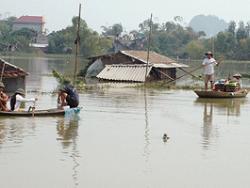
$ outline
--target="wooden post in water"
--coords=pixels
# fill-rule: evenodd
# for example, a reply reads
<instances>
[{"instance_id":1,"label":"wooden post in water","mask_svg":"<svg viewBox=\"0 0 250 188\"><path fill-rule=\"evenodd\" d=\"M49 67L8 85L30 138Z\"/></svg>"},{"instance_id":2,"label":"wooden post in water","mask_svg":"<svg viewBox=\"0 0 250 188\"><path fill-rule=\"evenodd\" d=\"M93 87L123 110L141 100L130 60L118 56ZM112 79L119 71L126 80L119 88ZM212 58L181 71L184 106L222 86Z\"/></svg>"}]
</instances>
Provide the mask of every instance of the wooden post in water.
<instances>
[{"instance_id":1,"label":"wooden post in water","mask_svg":"<svg viewBox=\"0 0 250 188\"><path fill-rule=\"evenodd\" d=\"M148 43L147 54L147 62L146 66L145 79L145 84L146 82L148 70L149 59L150 47L151 39L152 25L152 12L151 14L150 23L150 27L148 39Z\"/></svg>"},{"instance_id":2,"label":"wooden post in water","mask_svg":"<svg viewBox=\"0 0 250 188\"><path fill-rule=\"evenodd\" d=\"M81 4L79 4L79 13L77 27L77 33L75 41L75 63L74 70L73 85L75 86L77 72L78 70L78 56L80 49L80 33L79 35L80 30L80 26L81 12Z\"/></svg>"},{"instance_id":3,"label":"wooden post in water","mask_svg":"<svg viewBox=\"0 0 250 188\"><path fill-rule=\"evenodd\" d=\"M0 80L2 83L3 77L3 76L5 68L5 63L3 63L1 74Z\"/></svg>"}]
</instances>

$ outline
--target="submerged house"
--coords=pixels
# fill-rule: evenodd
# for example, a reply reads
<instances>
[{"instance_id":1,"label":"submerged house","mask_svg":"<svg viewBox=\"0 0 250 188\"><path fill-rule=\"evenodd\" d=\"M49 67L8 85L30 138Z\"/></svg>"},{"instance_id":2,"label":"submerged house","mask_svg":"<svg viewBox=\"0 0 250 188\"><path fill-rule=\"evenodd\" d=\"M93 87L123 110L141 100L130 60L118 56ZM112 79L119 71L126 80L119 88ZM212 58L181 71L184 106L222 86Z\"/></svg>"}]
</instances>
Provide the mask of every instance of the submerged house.
<instances>
[{"instance_id":1,"label":"submerged house","mask_svg":"<svg viewBox=\"0 0 250 188\"><path fill-rule=\"evenodd\" d=\"M0 81L1 79L5 86L5 91L8 93L12 93L16 91L18 88L22 88L25 89L25 80L28 73L26 72L22 69L16 66L11 64L0 58Z\"/></svg>"},{"instance_id":2,"label":"submerged house","mask_svg":"<svg viewBox=\"0 0 250 188\"><path fill-rule=\"evenodd\" d=\"M117 53L98 56L92 57L89 58L90 62L87 70L86 77L96 77L102 80L118 81L133 82L137 82L154 81L166 79L176 79L176 69L179 68L188 67L187 65L178 63L174 60L167 57L159 54L155 52L150 52L148 57L147 51L140 51L128 50L126 51L118 51ZM148 58L148 64L146 63Z\"/></svg>"}]
</instances>

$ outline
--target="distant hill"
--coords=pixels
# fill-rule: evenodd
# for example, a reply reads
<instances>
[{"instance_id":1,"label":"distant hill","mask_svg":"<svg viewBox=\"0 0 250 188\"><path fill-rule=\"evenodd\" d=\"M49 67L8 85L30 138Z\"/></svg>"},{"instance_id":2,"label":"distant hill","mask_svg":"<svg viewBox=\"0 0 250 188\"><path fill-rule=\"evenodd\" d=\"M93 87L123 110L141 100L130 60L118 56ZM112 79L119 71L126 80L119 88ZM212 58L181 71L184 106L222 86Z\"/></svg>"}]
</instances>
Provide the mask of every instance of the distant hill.
<instances>
[{"instance_id":1,"label":"distant hill","mask_svg":"<svg viewBox=\"0 0 250 188\"><path fill-rule=\"evenodd\" d=\"M207 37L210 37L216 35L218 32L226 30L228 27L228 23L222 19L220 19L216 16L210 15L198 15L194 17L193 17L190 22L189 25L191 27L197 32L199 31L203 31L206 33Z\"/></svg>"}]
</instances>

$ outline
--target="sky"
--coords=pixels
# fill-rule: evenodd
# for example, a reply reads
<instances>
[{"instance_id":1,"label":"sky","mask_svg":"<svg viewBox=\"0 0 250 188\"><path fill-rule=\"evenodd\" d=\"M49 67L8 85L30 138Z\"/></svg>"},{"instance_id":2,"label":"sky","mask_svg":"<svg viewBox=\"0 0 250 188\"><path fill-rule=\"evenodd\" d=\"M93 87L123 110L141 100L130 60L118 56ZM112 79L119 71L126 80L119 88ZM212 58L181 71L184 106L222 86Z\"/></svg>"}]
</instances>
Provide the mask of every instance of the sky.
<instances>
[{"instance_id":1,"label":"sky","mask_svg":"<svg viewBox=\"0 0 250 188\"><path fill-rule=\"evenodd\" d=\"M125 30L129 31L134 29L138 29L138 24L149 18L151 13L153 14L153 20L159 23L163 23L167 21L172 21L175 16L180 16L184 18L184 23L188 24L192 17L200 14L207 15L215 15L228 22L232 20L237 22L242 21L246 22L250 20L250 0L240 0L231 2L224 0L154 0L76 0L0 0L0 11L1 19L10 16L15 16L17 17L25 15L36 16L44 16L46 24L45 25L49 32L60 30L70 25L72 17L78 15L78 9L80 2L82 5L82 11L81 18L85 20L90 28L101 33L101 26L110 26L116 23L122 24Z\"/></svg>"}]
</instances>

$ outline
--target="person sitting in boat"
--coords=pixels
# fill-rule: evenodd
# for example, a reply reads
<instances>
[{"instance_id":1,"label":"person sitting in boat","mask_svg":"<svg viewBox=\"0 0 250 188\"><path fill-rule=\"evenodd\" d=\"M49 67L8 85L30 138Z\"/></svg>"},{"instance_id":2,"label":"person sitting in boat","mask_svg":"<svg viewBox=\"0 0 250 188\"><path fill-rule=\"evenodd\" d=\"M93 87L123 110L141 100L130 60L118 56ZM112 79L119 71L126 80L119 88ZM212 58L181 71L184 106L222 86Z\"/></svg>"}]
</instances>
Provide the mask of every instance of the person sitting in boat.
<instances>
[{"instance_id":1,"label":"person sitting in boat","mask_svg":"<svg viewBox=\"0 0 250 188\"><path fill-rule=\"evenodd\" d=\"M242 84L241 77L242 77L241 74L237 73L232 76L233 77L232 80L238 83L237 86L238 84L238 89L240 89Z\"/></svg>"},{"instance_id":2,"label":"person sitting in boat","mask_svg":"<svg viewBox=\"0 0 250 188\"><path fill-rule=\"evenodd\" d=\"M204 74L205 90L209 89L208 88L208 82L210 82L211 89L213 89L214 79L214 66L218 64L214 58L213 59L213 55L212 52L209 51L205 53L205 57L202 63L202 64L204 67Z\"/></svg>"},{"instance_id":3,"label":"person sitting in boat","mask_svg":"<svg viewBox=\"0 0 250 188\"><path fill-rule=\"evenodd\" d=\"M9 100L9 96L4 92L5 86L3 83L3 82L0 81L0 111L9 111L8 107L7 106L7 101Z\"/></svg>"},{"instance_id":4,"label":"person sitting in boat","mask_svg":"<svg viewBox=\"0 0 250 188\"><path fill-rule=\"evenodd\" d=\"M33 108L35 105L35 101L37 101L37 98L27 98L23 97L25 96L25 92L22 88L18 88L20 89L17 89L13 96L11 96L10 104L11 110L12 111L20 111L20 106L22 102L33 102Z\"/></svg>"},{"instance_id":5,"label":"person sitting in boat","mask_svg":"<svg viewBox=\"0 0 250 188\"><path fill-rule=\"evenodd\" d=\"M71 85L65 85L64 87L60 88L58 93L58 97L57 102L58 100L58 106L59 108L63 108L65 106L69 106L70 108L74 108L78 106L79 104L79 96L75 88Z\"/></svg>"}]
</instances>

